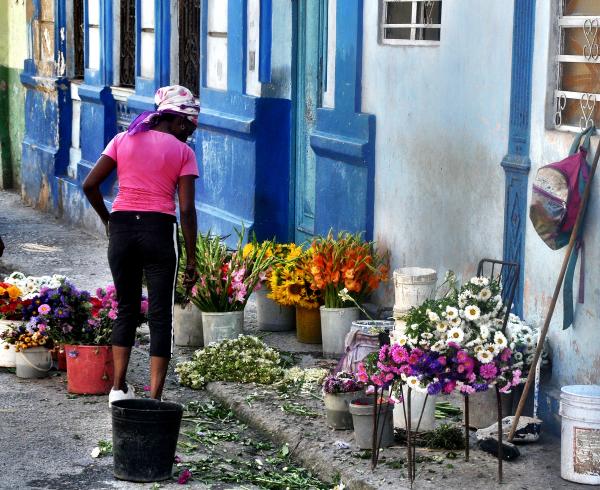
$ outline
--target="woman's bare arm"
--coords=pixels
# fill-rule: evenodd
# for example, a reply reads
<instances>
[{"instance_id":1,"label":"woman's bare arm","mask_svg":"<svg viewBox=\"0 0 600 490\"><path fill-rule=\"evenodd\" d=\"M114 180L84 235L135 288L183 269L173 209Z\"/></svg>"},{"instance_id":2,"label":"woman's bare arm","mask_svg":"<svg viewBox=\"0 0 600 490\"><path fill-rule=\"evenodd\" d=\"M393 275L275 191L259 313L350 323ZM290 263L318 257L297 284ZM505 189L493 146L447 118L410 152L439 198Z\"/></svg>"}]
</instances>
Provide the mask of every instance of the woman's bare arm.
<instances>
[{"instance_id":1,"label":"woman's bare arm","mask_svg":"<svg viewBox=\"0 0 600 490\"><path fill-rule=\"evenodd\" d=\"M178 184L179 206L181 227L182 229L187 260L185 275L186 287L190 289L197 280L196 263L197 218L195 204L195 181L196 177L191 175L179 177Z\"/></svg>"},{"instance_id":2,"label":"woman's bare arm","mask_svg":"<svg viewBox=\"0 0 600 490\"><path fill-rule=\"evenodd\" d=\"M103 154L97 162L86 178L83 184L83 190L88 200L105 225L107 224L110 216L105 204L103 197L100 191L100 186L116 167L116 162L111 158Z\"/></svg>"}]
</instances>

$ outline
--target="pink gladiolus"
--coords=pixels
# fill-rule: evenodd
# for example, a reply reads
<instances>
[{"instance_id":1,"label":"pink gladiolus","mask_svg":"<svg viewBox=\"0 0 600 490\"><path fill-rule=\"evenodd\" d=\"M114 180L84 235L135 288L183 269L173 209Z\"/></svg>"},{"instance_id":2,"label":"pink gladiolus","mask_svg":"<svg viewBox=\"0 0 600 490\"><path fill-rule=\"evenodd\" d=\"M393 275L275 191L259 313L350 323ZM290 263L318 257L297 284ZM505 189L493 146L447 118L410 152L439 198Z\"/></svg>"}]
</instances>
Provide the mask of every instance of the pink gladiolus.
<instances>
[{"instance_id":1,"label":"pink gladiolus","mask_svg":"<svg viewBox=\"0 0 600 490\"><path fill-rule=\"evenodd\" d=\"M499 390L500 393L510 393L511 389L511 385L509 382L508 384L501 388Z\"/></svg>"},{"instance_id":2,"label":"pink gladiolus","mask_svg":"<svg viewBox=\"0 0 600 490\"><path fill-rule=\"evenodd\" d=\"M520 384L521 380L521 374L522 374L521 370L517 369L513 371L513 373L512 386L516 386Z\"/></svg>"},{"instance_id":3,"label":"pink gladiolus","mask_svg":"<svg viewBox=\"0 0 600 490\"><path fill-rule=\"evenodd\" d=\"M108 313L108 318L112 320L116 320L117 316L117 312L113 309L111 309Z\"/></svg>"},{"instance_id":4,"label":"pink gladiolus","mask_svg":"<svg viewBox=\"0 0 600 490\"><path fill-rule=\"evenodd\" d=\"M194 285L191 290L191 292L192 296L197 297L198 295L198 289L196 285Z\"/></svg>"}]
</instances>

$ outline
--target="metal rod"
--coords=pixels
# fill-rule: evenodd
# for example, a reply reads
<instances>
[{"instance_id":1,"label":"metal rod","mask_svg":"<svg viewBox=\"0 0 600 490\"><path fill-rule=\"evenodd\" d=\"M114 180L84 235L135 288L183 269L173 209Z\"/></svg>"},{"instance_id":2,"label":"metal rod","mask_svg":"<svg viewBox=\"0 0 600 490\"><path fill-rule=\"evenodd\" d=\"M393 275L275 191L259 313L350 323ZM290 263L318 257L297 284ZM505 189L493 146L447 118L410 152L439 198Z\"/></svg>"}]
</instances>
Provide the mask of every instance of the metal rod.
<instances>
[{"instance_id":1,"label":"metal rod","mask_svg":"<svg viewBox=\"0 0 600 490\"><path fill-rule=\"evenodd\" d=\"M465 434L465 461L468 462L470 455L470 427L469 404L469 395L465 393L464 398Z\"/></svg>"},{"instance_id":2,"label":"metal rod","mask_svg":"<svg viewBox=\"0 0 600 490\"><path fill-rule=\"evenodd\" d=\"M508 441L512 442L516 431L517 425L524 409L527 397L535 378L535 374L538 362L543 349L544 342L548 332L550 324L558 299L572 250L575 245L583 220L588 202L590 197L591 187L600 156L600 143L597 148L590 173L588 182L586 184L584 194L570 238L564 257L563 262L545 320L543 327L540 333L538 344L535 353L529 372L526 383L517 408L508 438Z\"/></svg>"},{"instance_id":3,"label":"metal rod","mask_svg":"<svg viewBox=\"0 0 600 490\"><path fill-rule=\"evenodd\" d=\"M412 468L413 466L412 453L411 446L412 448L411 433L411 414L412 416L411 407L411 394L412 388L408 386L407 401L407 411L408 413L406 431L407 429L407 454L408 474L410 482L412 488L413 476L413 472Z\"/></svg>"},{"instance_id":4,"label":"metal rod","mask_svg":"<svg viewBox=\"0 0 600 490\"><path fill-rule=\"evenodd\" d=\"M501 394L497 385L495 387L497 402L497 410L498 426L497 428L498 434L497 438L498 442L498 449L497 453L498 465L498 483L502 483L503 475L503 442L502 419L502 403Z\"/></svg>"},{"instance_id":5,"label":"metal rod","mask_svg":"<svg viewBox=\"0 0 600 490\"><path fill-rule=\"evenodd\" d=\"M378 388L376 385L374 390L373 413L373 425L371 455L371 467L373 471L377 463L375 460L376 456L377 435L378 417Z\"/></svg>"}]
</instances>

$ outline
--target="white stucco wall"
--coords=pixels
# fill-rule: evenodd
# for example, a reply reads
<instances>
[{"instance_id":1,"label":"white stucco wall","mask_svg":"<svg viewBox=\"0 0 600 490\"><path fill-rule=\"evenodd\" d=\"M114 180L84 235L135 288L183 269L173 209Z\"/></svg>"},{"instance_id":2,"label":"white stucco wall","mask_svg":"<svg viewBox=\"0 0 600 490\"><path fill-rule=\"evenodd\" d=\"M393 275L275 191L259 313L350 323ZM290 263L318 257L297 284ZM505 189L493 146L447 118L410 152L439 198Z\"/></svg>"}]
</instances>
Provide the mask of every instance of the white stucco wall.
<instances>
[{"instance_id":1,"label":"white stucco wall","mask_svg":"<svg viewBox=\"0 0 600 490\"><path fill-rule=\"evenodd\" d=\"M411 266L428 266L437 269L442 277L447 268L466 274L472 274L479 259L485 257L502 258L504 201L504 172L500 164L507 151L510 93L513 2L482 2L478 0L443 0L441 42L437 47L378 45L378 2L365 2L363 53L363 90L362 111L376 115L375 240L392 251L392 267ZM389 284L383 301L391 305L393 285Z\"/></svg>"},{"instance_id":2,"label":"white stucco wall","mask_svg":"<svg viewBox=\"0 0 600 490\"><path fill-rule=\"evenodd\" d=\"M600 316L600 289L597 274L600 257L600 249L597 245L600 231L598 224L600 213L599 184L596 178L585 227L586 259L585 305L578 305L574 326L566 331L562 331L562 293L552 322L549 337L553 352L553 385L558 386L575 383L597 383L600 366L600 350L597 342ZM556 12L552 10L552 2L538 2L536 13L532 103L531 170L529 180L531 184L538 168L549 163L563 159L568 153L574 134L546 129L547 97L554 82L550 79L551 67L556 50L550 27L555 21ZM542 324L551 299L564 255L564 250L552 251L542 242L528 220L526 238L525 293L525 315L528 320ZM578 289L578 276L573 289L576 297ZM595 149L598 139L596 138L591 146Z\"/></svg>"}]
</instances>

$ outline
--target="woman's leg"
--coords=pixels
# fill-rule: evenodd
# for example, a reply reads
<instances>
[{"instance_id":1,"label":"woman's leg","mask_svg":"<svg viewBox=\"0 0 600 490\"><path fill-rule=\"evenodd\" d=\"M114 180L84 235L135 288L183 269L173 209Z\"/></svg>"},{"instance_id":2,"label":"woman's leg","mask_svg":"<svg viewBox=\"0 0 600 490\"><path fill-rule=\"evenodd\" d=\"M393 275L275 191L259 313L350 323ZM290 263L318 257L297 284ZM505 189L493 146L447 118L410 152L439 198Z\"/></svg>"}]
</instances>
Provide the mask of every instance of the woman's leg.
<instances>
[{"instance_id":1,"label":"woman's leg","mask_svg":"<svg viewBox=\"0 0 600 490\"><path fill-rule=\"evenodd\" d=\"M151 370L150 397L157 399L161 398L169 362L172 354L173 338L173 324L174 290L176 284L178 260L177 225L173 223L160 227L160 232L155 231L145 241L144 270L148 291L148 317L151 337L150 342Z\"/></svg>"},{"instance_id":2,"label":"woman's leg","mask_svg":"<svg viewBox=\"0 0 600 490\"><path fill-rule=\"evenodd\" d=\"M109 262L116 290L118 305L118 315L113 327L112 337L114 368L114 380L113 389L118 390L126 390L126 375L132 346L134 345L136 330L138 326L140 317L142 286L142 275L143 265L137 245L136 232L126 224L110 222L110 237L108 255Z\"/></svg>"}]
</instances>

